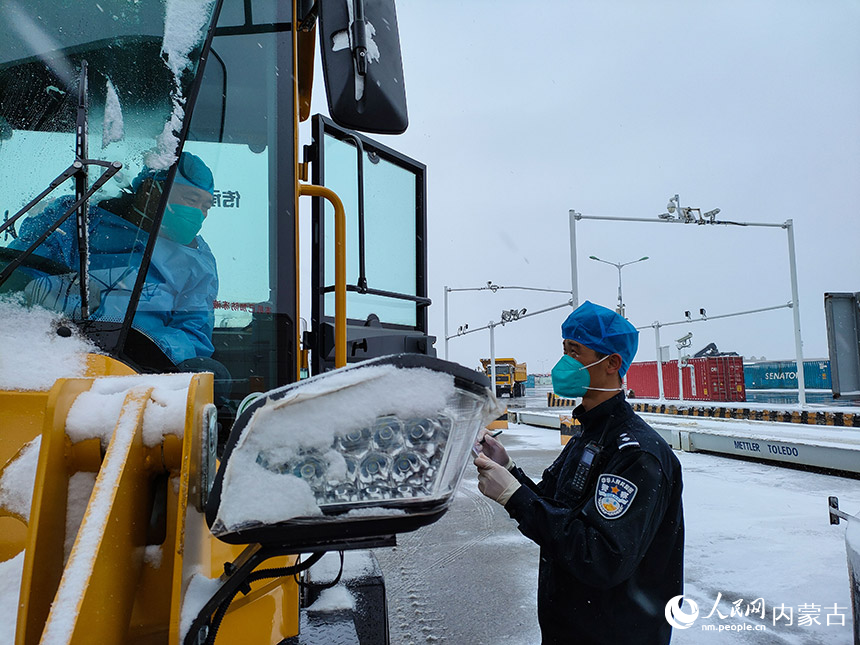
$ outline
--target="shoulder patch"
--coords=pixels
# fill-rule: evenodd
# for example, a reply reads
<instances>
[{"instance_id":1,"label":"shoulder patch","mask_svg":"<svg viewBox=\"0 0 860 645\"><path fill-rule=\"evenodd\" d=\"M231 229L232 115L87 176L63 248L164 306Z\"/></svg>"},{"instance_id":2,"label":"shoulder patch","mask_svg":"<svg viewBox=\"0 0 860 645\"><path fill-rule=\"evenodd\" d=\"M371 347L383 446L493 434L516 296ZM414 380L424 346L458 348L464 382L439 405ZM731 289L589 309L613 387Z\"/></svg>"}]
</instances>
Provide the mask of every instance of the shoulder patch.
<instances>
[{"instance_id":1,"label":"shoulder patch","mask_svg":"<svg viewBox=\"0 0 860 645\"><path fill-rule=\"evenodd\" d=\"M628 433L624 432L619 435L617 440L618 448L619 450L630 447L640 447L639 442Z\"/></svg>"},{"instance_id":2,"label":"shoulder patch","mask_svg":"<svg viewBox=\"0 0 860 645\"><path fill-rule=\"evenodd\" d=\"M606 519L616 519L622 516L632 504L638 489L636 485L622 477L610 474L601 474L597 482L594 503L599 514Z\"/></svg>"}]
</instances>

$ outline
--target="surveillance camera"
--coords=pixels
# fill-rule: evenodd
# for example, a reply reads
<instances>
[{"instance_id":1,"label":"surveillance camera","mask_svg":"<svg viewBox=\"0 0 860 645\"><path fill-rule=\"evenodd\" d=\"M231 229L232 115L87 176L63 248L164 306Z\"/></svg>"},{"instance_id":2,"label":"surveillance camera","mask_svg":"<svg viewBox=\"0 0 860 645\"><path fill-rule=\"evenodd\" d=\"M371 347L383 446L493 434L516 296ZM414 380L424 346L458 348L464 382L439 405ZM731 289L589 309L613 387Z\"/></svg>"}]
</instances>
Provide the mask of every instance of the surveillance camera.
<instances>
[{"instance_id":1,"label":"surveillance camera","mask_svg":"<svg viewBox=\"0 0 860 645\"><path fill-rule=\"evenodd\" d=\"M680 338L675 341L678 343L684 343L690 340L691 340L693 334L691 333L687 333L687 334Z\"/></svg>"},{"instance_id":2,"label":"surveillance camera","mask_svg":"<svg viewBox=\"0 0 860 645\"><path fill-rule=\"evenodd\" d=\"M670 214L674 213L676 208L674 202L670 200L667 205L667 210Z\"/></svg>"}]
</instances>

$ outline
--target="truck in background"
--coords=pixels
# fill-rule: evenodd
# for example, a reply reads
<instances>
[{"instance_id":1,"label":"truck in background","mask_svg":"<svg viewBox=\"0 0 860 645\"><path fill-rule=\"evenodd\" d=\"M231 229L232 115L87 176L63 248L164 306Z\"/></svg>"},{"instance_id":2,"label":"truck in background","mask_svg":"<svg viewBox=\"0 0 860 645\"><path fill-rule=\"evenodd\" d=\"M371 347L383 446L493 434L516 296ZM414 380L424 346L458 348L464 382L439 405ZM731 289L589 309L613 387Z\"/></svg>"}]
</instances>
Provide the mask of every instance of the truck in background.
<instances>
[{"instance_id":1,"label":"truck in background","mask_svg":"<svg viewBox=\"0 0 860 645\"><path fill-rule=\"evenodd\" d=\"M526 384L528 378L526 362L519 363L513 358L495 358L496 370L495 392L497 397L503 394L508 394L512 398L525 396ZM488 377L492 379L492 359L481 359L483 370Z\"/></svg>"}]
</instances>

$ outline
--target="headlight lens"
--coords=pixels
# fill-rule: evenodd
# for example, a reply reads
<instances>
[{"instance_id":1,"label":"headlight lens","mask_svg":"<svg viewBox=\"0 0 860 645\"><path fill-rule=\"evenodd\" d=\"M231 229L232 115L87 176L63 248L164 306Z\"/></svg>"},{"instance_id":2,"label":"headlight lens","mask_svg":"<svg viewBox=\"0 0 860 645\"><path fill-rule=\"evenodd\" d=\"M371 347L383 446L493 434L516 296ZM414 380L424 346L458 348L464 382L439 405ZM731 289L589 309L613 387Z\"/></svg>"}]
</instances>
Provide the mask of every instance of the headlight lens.
<instances>
[{"instance_id":1,"label":"headlight lens","mask_svg":"<svg viewBox=\"0 0 860 645\"><path fill-rule=\"evenodd\" d=\"M453 375L426 369L402 369L387 365L342 371L351 378L345 384L337 381L338 371L291 387L292 396L260 401L228 458L224 471L217 516L211 527L215 536L300 519L302 523L338 519L385 517L447 506L461 478L478 430L500 412L490 390L458 386Z\"/></svg>"}]
</instances>

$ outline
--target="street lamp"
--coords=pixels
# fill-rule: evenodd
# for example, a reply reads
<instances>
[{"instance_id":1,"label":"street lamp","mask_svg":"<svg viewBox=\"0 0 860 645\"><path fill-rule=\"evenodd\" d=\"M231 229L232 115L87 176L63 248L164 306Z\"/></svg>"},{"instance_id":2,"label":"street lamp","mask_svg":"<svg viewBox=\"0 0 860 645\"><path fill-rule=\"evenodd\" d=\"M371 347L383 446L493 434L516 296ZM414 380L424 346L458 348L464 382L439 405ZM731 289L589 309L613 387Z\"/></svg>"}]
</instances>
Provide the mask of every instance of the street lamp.
<instances>
[{"instance_id":1,"label":"street lamp","mask_svg":"<svg viewBox=\"0 0 860 645\"><path fill-rule=\"evenodd\" d=\"M644 256L636 260L624 263L617 263L604 260L592 255L589 259L608 264L616 267L618 271L618 304L616 310L621 316L625 316L625 310L622 297L622 286L621 271L623 267L632 264L643 261L648 260L649 256Z\"/></svg>"}]
</instances>

